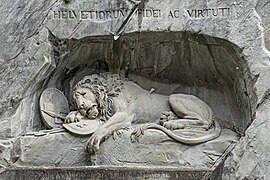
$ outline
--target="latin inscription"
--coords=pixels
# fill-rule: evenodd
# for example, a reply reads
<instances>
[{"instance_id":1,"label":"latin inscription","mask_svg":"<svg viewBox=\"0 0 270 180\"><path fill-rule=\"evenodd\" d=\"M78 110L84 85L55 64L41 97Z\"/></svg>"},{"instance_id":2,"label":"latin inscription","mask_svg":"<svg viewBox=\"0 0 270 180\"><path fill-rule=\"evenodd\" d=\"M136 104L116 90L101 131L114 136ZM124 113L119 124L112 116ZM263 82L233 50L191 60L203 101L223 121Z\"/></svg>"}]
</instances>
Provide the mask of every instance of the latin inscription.
<instances>
[{"instance_id":1,"label":"latin inscription","mask_svg":"<svg viewBox=\"0 0 270 180\"><path fill-rule=\"evenodd\" d=\"M172 179L172 180L176 179L180 180L189 179L193 179L195 180L200 179L204 176L207 171L196 171L192 172L178 171L169 171L157 172L159 171L153 172L147 172L144 170L127 170L123 171L118 169L118 171L106 169L108 170L89 169L91 170L84 169L86 170L66 170L61 168L58 170L54 170L50 169L44 170L37 170L33 169L29 170L25 169L6 171L5 176L11 178L9 179L14 179L14 177L20 177L20 179L37 179L46 180L53 179L57 180L68 179L78 179L101 180L120 179L118 180L131 179Z\"/></svg>"},{"instance_id":2,"label":"latin inscription","mask_svg":"<svg viewBox=\"0 0 270 180\"><path fill-rule=\"evenodd\" d=\"M148 18L154 18L158 19L159 18L166 17L173 19L181 18L184 14L185 15L189 18L197 19L209 17L215 18L216 17L228 17L231 13L231 9L227 7L219 7L217 8L194 9L185 9L184 12L179 9L170 10L165 12L164 10L158 9L137 9L135 13L135 16L139 17ZM115 10L66 10L52 11L50 15L51 20L52 19L73 20L77 19L82 20L91 20L104 21L127 17L131 13L131 9L119 9Z\"/></svg>"},{"instance_id":3,"label":"latin inscription","mask_svg":"<svg viewBox=\"0 0 270 180\"><path fill-rule=\"evenodd\" d=\"M226 7L224 8L214 8L198 9L187 9L186 11L188 15L188 17L195 18L214 17L218 17L217 16L221 17L225 17L229 15L230 15L230 8L226 8Z\"/></svg>"},{"instance_id":4,"label":"latin inscription","mask_svg":"<svg viewBox=\"0 0 270 180\"><path fill-rule=\"evenodd\" d=\"M83 10L78 11L74 10L67 10L53 11L53 19L69 19L92 20L107 21L105 20L117 19L123 17L127 17L131 11L132 10L126 9L119 9L117 10L98 10L100 11L89 10L81 11ZM135 16L147 18L161 18L161 10L157 9L137 9Z\"/></svg>"}]
</instances>

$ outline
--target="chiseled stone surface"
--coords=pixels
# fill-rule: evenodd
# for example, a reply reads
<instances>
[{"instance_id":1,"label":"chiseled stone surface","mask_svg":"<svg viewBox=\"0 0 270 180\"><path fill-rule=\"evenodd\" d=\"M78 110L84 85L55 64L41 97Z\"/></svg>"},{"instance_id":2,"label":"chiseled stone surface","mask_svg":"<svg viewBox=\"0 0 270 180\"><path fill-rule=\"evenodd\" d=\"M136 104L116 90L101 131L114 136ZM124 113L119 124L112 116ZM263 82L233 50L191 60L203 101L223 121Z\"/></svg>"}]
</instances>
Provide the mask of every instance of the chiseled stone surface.
<instances>
[{"instance_id":1,"label":"chiseled stone surface","mask_svg":"<svg viewBox=\"0 0 270 180\"><path fill-rule=\"evenodd\" d=\"M269 11L270 5L269 1L265 0L259 0L258 2L257 0L256 10L259 15L261 19L263 30L264 39L266 48L269 50L270 50L270 25L269 27L270 20L269 15L270 17L270 13Z\"/></svg>"},{"instance_id":2,"label":"chiseled stone surface","mask_svg":"<svg viewBox=\"0 0 270 180\"><path fill-rule=\"evenodd\" d=\"M147 130L140 140L141 141L132 143L130 137L131 131L125 131L114 139L111 137L102 143L98 154L90 157L84 150L84 145L89 137L73 135L67 132L62 132L50 134L37 133L34 135L26 135L17 139L19 142L17 148L21 150L20 158L16 161L15 165L20 166L54 166L58 167L75 166L105 165L124 166L128 166L132 167L137 166L155 167L160 166L169 167L194 168L194 170L207 169L211 170L219 164L224 157L223 156L227 153L227 149L235 145L238 139L237 134L230 130L224 129L220 137L209 142L193 146L191 146L180 144L172 140L162 132L153 130Z\"/></svg>"},{"instance_id":3,"label":"chiseled stone surface","mask_svg":"<svg viewBox=\"0 0 270 180\"><path fill-rule=\"evenodd\" d=\"M20 158L16 163L17 165L28 166L57 166L55 167L62 166L88 166L92 165L91 159L84 150L84 144L88 138L84 136L79 136L73 135L67 132L61 132L53 134L44 134L40 132L35 135L26 135L21 137L17 139L20 143L16 148L21 149L21 153Z\"/></svg>"},{"instance_id":4,"label":"chiseled stone surface","mask_svg":"<svg viewBox=\"0 0 270 180\"><path fill-rule=\"evenodd\" d=\"M269 131L270 101L266 100L264 104L258 107L257 115L256 118L250 127L246 130L246 136L240 139L240 141L234 150L230 154L224 165L224 170L223 179L268 179L270 174L269 165L270 167L269 161L270 155L268 150L270 146L269 135L268 137Z\"/></svg>"},{"instance_id":5,"label":"chiseled stone surface","mask_svg":"<svg viewBox=\"0 0 270 180\"><path fill-rule=\"evenodd\" d=\"M57 180L67 179L78 180L84 179L91 180L109 180L113 179L124 180L138 180L142 179L157 180L157 179L164 180L179 180L190 179L194 180L207 179L210 177L211 172L206 170L182 169L177 168L159 167L154 168L146 167L132 167L98 166L93 167L82 167L64 168L46 167L48 168L40 167L18 167L12 168L0 174L0 178L6 178L12 180L37 179L44 180L48 180L52 179Z\"/></svg>"},{"instance_id":6,"label":"chiseled stone surface","mask_svg":"<svg viewBox=\"0 0 270 180\"><path fill-rule=\"evenodd\" d=\"M225 163L223 179L261 179L269 177L268 164L270 157L267 152L269 146L268 115L269 102L268 98L270 85L269 80L270 76L269 51L269 31L268 22L269 2L262 0L232 0L186 1L171 0L159 1L149 0L145 1L144 8L162 10L160 16L158 11L156 17L134 17L124 30L124 33L155 31L156 32L188 31L226 40L232 43L239 49L236 54L243 59L241 70L243 79L233 88L242 90L239 96L247 97L235 104L241 104L242 100L248 102L251 110L249 114L253 121L240 142L232 152ZM101 21L97 19L83 20L58 20L52 19L53 11L80 9L104 10L114 8L130 8L135 5L130 1L79 1L73 0L68 4L61 0L44 0L40 1L34 0L27 1L19 0L9 1L5 0L0 2L0 12L1 16L0 23L1 36L0 65L0 132L2 152L1 153L1 168L9 165L3 161L16 162L16 153L11 156L9 152L13 142L11 138L16 137L24 133L42 129L37 103L41 92L58 63L52 55L52 46L47 39L49 28L58 38L75 38L80 39L88 36L101 35L110 36L120 28L125 18L121 17L114 19ZM230 14L223 16L203 15L195 17L195 10L220 7L230 7ZM111 46L117 49L117 44L104 44L105 56L90 56L99 59L111 56ZM216 44L207 39L208 48ZM226 58L222 63L226 66ZM175 17L169 16L171 12ZM196 49L195 54L200 55ZM171 55L176 52L169 51ZM73 57L79 56L75 53ZM61 47L66 46L62 43Z\"/></svg>"},{"instance_id":7,"label":"chiseled stone surface","mask_svg":"<svg viewBox=\"0 0 270 180\"><path fill-rule=\"evenodd\" d=\"M225 154L227 149L232 146L237 142L238 138L236 134L232 131L227 129L223 129L222 134L218 138L208 142L201 144L192 146L180 144L172 140L161 132L153 130L149 130L145 132L144 136L138 142L130 143L130 133L126 133L122 134L122 138L117 138L114 140L109 139L102 144L100 148L100 152L97 156L96 163L98 165L111 164L121 166L139 166L137 165L146 166L168 166L185 168L204 169L216 167L220 163L219 158L225 158L220 156Z\"/></svg>"}]
</instances>

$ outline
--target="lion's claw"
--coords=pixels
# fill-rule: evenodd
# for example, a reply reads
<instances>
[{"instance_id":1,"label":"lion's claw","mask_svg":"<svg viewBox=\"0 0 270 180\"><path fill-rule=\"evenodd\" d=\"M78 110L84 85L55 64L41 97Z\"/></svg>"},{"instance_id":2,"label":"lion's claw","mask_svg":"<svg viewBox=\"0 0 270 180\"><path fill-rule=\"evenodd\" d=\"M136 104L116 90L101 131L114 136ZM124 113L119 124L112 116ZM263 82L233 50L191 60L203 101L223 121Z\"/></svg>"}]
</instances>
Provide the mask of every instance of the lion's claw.
<instances>
[{"instance_id":1,"label":"lion's claw","mask_svg":"<svg viewBox=\"0 0 270 180\"><path fill-rule=\"evenodd\" d=\"M73 111L69 113L66 117L64 123L68 123L79 122L79 120L77 116L78 112L77 114L77 111Z\"/></svg>"},{"instance_id":2,"label":"lion's claw","mask_svg":"<svg viewBox=\"0 0 270 180\"><path fill-rule=\"evenodd\" d=\"M182 124L171 121L168 121L164 123L163 126L168 129L173 130L179 129L183 129L185 126Z\"/></svg>"},{"instance_id":3,"label":"lion's claw","mask_svg":"<svg viewBox=\"0 0 270 180\"><path fill-rule=\"evenodd\" d=\"M84 147L86 152L90 154L94 154L98 152L99 151L100 141L101 143L101 138L98 136L94 134L88 139L88 140L85 145L85 147Z\"/></svg>"},{"instance_id":4,"label":"lion's claw","mask_svg":"<svg viewBox=\"0 0 270 180\"><path fill-rule=\"evenodd\" d=\"M138 142L140 137L145 134L143 133L146 131L147 127L143 125L142 126L136 127L131 134L131 141L134 142Z\"/></svg>"}]
</instances>

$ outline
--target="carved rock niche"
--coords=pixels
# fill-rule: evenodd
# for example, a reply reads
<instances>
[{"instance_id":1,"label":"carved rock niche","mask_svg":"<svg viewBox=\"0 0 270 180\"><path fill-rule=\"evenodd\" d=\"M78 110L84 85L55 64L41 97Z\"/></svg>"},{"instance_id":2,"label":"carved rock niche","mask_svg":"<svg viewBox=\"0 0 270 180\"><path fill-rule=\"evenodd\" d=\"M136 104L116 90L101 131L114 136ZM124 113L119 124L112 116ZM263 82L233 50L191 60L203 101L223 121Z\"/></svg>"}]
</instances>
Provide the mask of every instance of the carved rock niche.
<instances>
[{"instance_id":1,"label":"carved rock niche","mask_svg":"<svg viewBox=\"0 0 270 180\"><path fill-rule=\"evenodd\" d=\"M56 88L63 92L70 104L70 110L74 109L72 102L72 89L83 77L96 73L109 72L119 74L136 83L144 89L149 91L154 88L154 93L169 95L175 93L193 94L203 100L212 108L215 120L217 120L223 129L220 137L212 141L194 146L190 146L176 143L160 132L149 131L139 143L131 143L129 137L130 133L123 133L121 137L114 140L111 136L102 143L98 155L90 156L84 151L83 147L89 136L79 136L65 132L53 133L40 137L28 135L20 139L22 155L17 164L25 166L86 166L93 165L140 166L152 167L161 166L183 168L177 171L185 172L189 167L188 171L198 175L201 172L211 172L216 169L251 122L251 117L253 110L252 104L247 96L247 89L245 80L249 77L249 71L245 59L241 57L241 49L228 41L201 34L196 34L189 32L146 32L125 34L115 41L112 36L93 36L80 39L60 39L48 30L48 37L52 47L52 58L56 65L44 89L50 87ZM32 155L38 153L38 157Z\"/></svg>"},{"instance_id":2,"label":"carved rock niche","mask_svg":"<svg viewBox=\"0 0 270 180\"><path fill-rule=\"evenodd\" d=\"M126 34L116 41L114 41L112 36L88 37L79 40L71 39L59 39L51 34L49 38L54 46L54 58L57 66L48 83L48 87L55 87L63 91L70 102L72 101L70 91L78 81L87 75L95 73L108 72L122 74L127 78L135 82L142 87L147 90L154 88L156 93L168 95L175 93L182 93L195 95L206 102L213 109L216 120L220 123L222 127L230 128L235 127L241 132L245 130L251 122L252 109L247 94L247 89L245 80L249 75L249 70L246 64L245 59L241 57L241 50L235 45L225 40L204 35L187 32L144 32L142 33L136 33Z\"/></svg>"}]
</instances>

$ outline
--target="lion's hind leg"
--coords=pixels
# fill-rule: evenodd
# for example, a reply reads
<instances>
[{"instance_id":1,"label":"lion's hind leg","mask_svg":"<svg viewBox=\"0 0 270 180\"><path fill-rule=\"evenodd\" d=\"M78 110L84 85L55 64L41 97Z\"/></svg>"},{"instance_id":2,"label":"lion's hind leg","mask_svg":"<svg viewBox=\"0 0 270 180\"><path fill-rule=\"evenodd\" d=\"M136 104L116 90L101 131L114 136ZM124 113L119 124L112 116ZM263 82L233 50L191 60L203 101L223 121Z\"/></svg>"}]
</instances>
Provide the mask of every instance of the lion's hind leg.
<instances>
[{"instance_id":1,"label":"lion's hind leg","mask_svg":"<svg viewBox=\"0 0 270 180\"><path fill-rule=\"evenodd\" d=\"M174 94L169 96L169 103L174 112L179 118L180 119L169 121L165 123L168 128L173 129L176 127L189 128L201 128L206 130L211 126L212 120L212 112L209 106L201 100L195 96L191 95L181 94Z\"/></svg>"}]
</instances>

